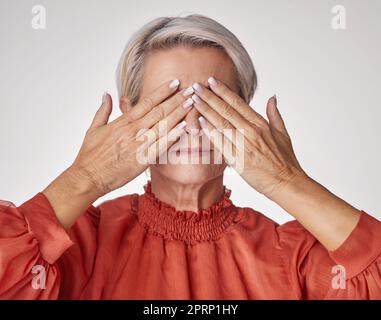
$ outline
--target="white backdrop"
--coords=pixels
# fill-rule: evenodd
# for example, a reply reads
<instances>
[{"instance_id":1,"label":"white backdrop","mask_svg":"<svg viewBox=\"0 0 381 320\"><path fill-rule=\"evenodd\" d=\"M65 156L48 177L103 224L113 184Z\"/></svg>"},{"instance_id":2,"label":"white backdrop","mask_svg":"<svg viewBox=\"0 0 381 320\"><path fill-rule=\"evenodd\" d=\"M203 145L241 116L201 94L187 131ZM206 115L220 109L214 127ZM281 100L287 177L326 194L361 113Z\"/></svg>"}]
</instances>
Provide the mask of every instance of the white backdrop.
<instances>
[{"instance_id":1,"label":"white backdrop","mask_svg":"<svg viewBox=\"0 0 381 320\"><path fill-rule=\"evenodd\" d=\"M353 205L381 219L380 186L381 174L379 168L381 157L379 137L381 133L379 95L381 67L380 55L381 23L381 1L342 0L338 3L330 0L318 1L226 1L216 0L116 1L0 0L0 37L1 41L0 60L0 198L20 204L40 191L73 161L82 141L83 136L100 102L103 91L108 90L116 100L115 71L119 57L130 35L147 21L158 16L197 13L205 14L219 21L237 35L252 56L259 78L259 85L252 106L264 115L266 99L276 92L279 106L293 139L294 147L302 165L313 178ZM232 191L232 201L239 206L248 206L262 212L281 223L291 219L282 209L254 191L238 176L231 172L226 175L226 184ZM129 193L142 193L147 177L143 174L126 186L104 197L96 202ZM333 7L339 3L346 9L346 30L334 30L331 25ZM41 4L46 10L46 30L35 30L31 23L34 16L32 7ZM112 118L121 114L116 106Z\"/></svg>"}]
</instances>

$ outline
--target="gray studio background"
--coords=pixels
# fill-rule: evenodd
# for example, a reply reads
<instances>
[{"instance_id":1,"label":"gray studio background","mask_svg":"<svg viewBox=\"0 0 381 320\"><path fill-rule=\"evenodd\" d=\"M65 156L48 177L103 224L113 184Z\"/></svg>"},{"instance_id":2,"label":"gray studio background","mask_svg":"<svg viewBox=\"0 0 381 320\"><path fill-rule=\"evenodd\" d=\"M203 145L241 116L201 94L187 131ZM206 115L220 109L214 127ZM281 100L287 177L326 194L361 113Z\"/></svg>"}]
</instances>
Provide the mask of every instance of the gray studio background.
<instances>
[{"instance_id":1,"label":"gray studio background","mask_svg":"<svg viewBox=\"0 0 381 320\"><path fill-rule=\"evenodd\" d=\"M252 56L259 78L259 86L252 104L261 114L265 115L265 102L272 94L277 93L279 106L291 134L297 155L303 167L313 178L350 203L381 219L380 184L381 176L380 127L381 107L379 102L381 65L380 59L381 1L307 1L303 0L285 1L232 1L210 0L132 1L48 0L44 1L0 0L0 121L0 198L20 204L40 191L73 161L92 118L100 103L103 91L108 90L116 100L115 69L122 50L131 34L150 19L160 16L199 13L215 18L237 35ZM233 190L231 197L236 205L252 207L281 223L291 219L282 209L254 191L238 176L230 171L226 176L226 185ZM134 192L141 193L148 176L143 174L128 185L104 197L96 202ZM333 30L331 26L332 15L331 8L339 4L346 8L346 30ZM46 30L36 30L30 25L34 15L30 12L35 4L46 7ZM115 103L112 120L121 113Z\"/></svg>"}]
</instances>

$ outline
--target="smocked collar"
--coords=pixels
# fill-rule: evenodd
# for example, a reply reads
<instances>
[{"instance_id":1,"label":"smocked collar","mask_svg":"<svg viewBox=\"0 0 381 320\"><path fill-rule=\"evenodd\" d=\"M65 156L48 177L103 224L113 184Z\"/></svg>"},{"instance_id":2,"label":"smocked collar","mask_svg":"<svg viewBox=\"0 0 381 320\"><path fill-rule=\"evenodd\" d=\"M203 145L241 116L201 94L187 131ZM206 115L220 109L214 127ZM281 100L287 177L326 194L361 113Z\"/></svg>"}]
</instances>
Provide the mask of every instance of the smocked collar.
<instances>
[{"instance_id":1,"label":"smocked collar","mask_svg":"<svg viewBox=\"0 0 381 320\"><path fill-rule=\"evenodd\" d=\"M180 240L188 242L209 241L218 239L224 231L238 219L238 211L230 199L231 194L231 190L224 186L224 193L222 199L209 207L198 211L177 210L172 206L158 199L152 191L151 183L149 180L144 187L144 194L140 196L139 203L138 218L140 223L150 232L163 237L167 239Z\"/></svg>"}]
</instances>

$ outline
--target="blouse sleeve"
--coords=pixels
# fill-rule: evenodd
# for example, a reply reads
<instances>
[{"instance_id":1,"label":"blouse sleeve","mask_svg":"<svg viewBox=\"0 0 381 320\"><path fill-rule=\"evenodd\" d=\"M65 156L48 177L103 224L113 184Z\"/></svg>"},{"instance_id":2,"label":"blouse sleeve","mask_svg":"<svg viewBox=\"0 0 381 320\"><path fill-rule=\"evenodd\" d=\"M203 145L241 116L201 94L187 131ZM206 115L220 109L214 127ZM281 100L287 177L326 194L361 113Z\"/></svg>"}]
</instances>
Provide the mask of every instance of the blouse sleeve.
<instances>
[{"instance_id":1,"label":"blouse sleeve","mask_svg":"<svg viewBox=\"0 0 381 320\"><path fill-rule=\"evenodd\" d=\"M56 299L62 296L61 288L66 285L63 268L76 272L76 286L83 285L91 271L84 261L88 260L91 264L91 259L94 255L96 243L95 239L97 226L94 218L98 210L92 206L77 221L71 230L67 232L60 224L46 196L41 192L18 207L8 202L0 202L0 299ZM58 259L70 248L69 258L63 263Z\"/></svg>"},{"instance_id":2,"label":"blouse sleeve","mask_svg":"<svg viewBox=\"0 0 381 320\"><path fill-rule=\"evenodd\" d=\"M277 231L281 255L284 262L285 272L288 272L289 284L296 298L304 299L381 299L381 222L362 211L357 225L341 246L334 251L328 251L307 231L296 221L290 222L278 227Z\"/></svg>"}]
</instances>

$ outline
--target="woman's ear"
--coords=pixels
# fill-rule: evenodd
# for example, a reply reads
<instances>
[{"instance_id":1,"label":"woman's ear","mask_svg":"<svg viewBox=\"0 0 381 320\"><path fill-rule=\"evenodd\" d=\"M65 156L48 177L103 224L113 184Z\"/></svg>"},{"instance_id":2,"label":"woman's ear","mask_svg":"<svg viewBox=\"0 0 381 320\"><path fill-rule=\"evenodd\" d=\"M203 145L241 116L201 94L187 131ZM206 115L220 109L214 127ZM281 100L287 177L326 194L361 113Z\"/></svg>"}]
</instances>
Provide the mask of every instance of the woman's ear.
<instances>
[{"instance_id":1,"label":"woman's ear","mask_svg":"<svg viewBox=\"0 0 381 320\"><path fill-rule=\"evenodd\" d=\"M122 113L125 114L130 111L132 107L130 101L127 96L122 96L120 99L119 107Z\"/></svg>"}]
</instances>

